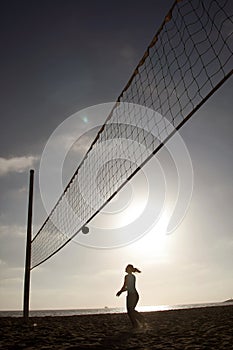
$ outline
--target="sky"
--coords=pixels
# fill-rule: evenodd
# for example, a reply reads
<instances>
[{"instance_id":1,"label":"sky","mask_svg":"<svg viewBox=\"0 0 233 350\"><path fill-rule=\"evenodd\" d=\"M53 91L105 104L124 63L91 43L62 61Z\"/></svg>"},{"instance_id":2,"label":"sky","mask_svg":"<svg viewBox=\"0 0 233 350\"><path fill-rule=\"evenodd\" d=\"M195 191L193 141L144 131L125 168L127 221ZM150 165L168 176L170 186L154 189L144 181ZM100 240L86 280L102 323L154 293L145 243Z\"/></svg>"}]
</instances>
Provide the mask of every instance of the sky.
<instances>
[{"instance_id":1,"label":"sky","mask_svg":"<svg viewBox=\"0 0 233 350\"><path fill-rule=\"evenodd\" d=\"M0 17L0 40L1 44L0 67L0 116L1 120L0 179L0 310L22 310L29 169L35 168L35 183L33 225L34 236L46 218L39 186L39 167L42 154L47 141L55 129L70 116L77 112L94 105L112 102L117 99L172 4L173 0L155 1L82 1L66 0L46 1L12 1L3 2ZM125 306L124 298L114 296L123 283L125 265L131 263L143 271L137 278L137 285L140 295L140 305L167 305L221 301L233 297L233 246L232 219L233 185L232 179L233 169L232 159L233 103L232 98L233 82L231 77L181 129L180 134L190 154L194 178L192 197L186 213L182 221L172 234L166 235L163 228L153 229L134 243L115 249L97 249L81 246L75 239L50 259L32 271L30 309L69 309ZM87 148L84 142L83 149L76 154L76 163L66 161L65 178L70 178ZM166 168L166 150L162 150L156 158L162 165L169 180L173 175L172 164ZM144 172L151 177L152 164L148 164ZM96 121L89 120L90 125Z\"/></svg>"}]
</instances>

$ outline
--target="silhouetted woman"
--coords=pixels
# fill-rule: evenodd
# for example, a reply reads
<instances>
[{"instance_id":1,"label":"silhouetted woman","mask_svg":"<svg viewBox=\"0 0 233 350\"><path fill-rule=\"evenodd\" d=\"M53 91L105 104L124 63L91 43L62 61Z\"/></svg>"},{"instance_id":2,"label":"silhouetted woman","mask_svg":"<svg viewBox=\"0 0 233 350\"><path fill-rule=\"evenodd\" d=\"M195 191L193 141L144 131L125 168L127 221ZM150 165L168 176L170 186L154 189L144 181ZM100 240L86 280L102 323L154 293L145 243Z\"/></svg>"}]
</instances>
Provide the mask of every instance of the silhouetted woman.
<instances>
[{"instance_id":1,"label":"silhouetted woman","mask_svg":"<svg viewBox=\"0 0 233 350\"><path fill-rule=\"evenodd\" d=\"M128 315L132 323L133 328L138 328L140 322L143 326L145 324L145 320L143 316L137 311L135 309L139 299L139 296L135 286L136 278L134 274L132 273L136 272L140 273L141 271L129 264L126 268L127 275L125 276L124 283L120 291L118 291L116 295L120 296L122 292L127 291L127 304L126 302Z\"/></svg>"}]
</instances>

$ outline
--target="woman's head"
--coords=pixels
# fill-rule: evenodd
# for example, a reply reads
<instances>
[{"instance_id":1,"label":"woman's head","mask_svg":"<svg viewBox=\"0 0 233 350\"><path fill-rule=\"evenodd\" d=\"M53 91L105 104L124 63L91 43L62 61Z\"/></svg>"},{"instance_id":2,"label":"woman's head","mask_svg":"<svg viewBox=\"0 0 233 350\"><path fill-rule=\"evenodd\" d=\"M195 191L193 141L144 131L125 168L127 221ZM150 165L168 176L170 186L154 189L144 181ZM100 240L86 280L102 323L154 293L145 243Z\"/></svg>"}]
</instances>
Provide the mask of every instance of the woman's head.
<instances>
[{"instance_id":1,"label":"woman's head","mask_svg":"<svg viewBox=\"0 0 233 350\"><path fill-rule=\"evenodd\" d=\"M125 271L128 273L137 272L137 273L141 273L141 271L136 268L131 264L128 264L126 267Z\"/></svg>"}]
</instances>

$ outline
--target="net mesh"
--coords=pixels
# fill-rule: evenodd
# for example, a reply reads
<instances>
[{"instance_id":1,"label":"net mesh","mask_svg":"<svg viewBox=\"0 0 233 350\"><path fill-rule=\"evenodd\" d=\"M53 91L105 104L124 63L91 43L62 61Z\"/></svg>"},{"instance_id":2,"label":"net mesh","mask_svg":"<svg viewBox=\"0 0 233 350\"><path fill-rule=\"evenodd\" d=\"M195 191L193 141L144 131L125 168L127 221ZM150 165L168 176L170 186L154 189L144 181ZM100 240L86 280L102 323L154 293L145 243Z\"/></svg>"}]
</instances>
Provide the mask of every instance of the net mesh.
<instances>
[{"instance_id":1,"label":"net mesh","mask_svg":"<svg viewBox=\"0 0 233 350\"><path fill-rule=\"evenodd\" d=\"M79 232L129 180L167 141L175 132L174 128L179 129L211 95L232 75L233 51L233 18L230 0L177 0L172 7L118 99L115 105L84 158L52 211L32 241L32 269L49 258L59 250ZM150 108L159 113L155 115L149 111ZM140 105L148 108L139 109L136 105Z\"/></svg>"}]
</instances>

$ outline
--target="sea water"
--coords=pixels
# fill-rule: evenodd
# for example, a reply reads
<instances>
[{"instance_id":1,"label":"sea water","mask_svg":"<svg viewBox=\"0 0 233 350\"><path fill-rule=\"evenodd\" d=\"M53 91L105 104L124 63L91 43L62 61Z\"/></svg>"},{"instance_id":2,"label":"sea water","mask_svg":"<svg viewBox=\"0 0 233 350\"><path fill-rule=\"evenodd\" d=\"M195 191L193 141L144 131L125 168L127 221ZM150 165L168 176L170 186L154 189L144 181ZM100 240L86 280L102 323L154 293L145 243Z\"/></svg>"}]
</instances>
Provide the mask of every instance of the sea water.
<instances>
[{"instance_id":1,"label":"sea water","mask_svg":"<svg viewBox=\"0 0 233 350\"><path fill-rule=\"evenodd\" d=\"M104 307L102 308L94 308L81 309L49 310L31 310L29 314L32 317L59 316L67 316L82 315L105 314L121 313L126 312L125 308L112 308ZM161 311L171 310L186 309L199 308L201 307L222 306L230 304L233 304L233 302L221 302L217 303L198 303L194 304L172 305L168 305L146 306L137 306L137 310L142 312ZM0 317L23 317L23 311L17 311L0 311Z\"/></svg>"}]
</instances>

